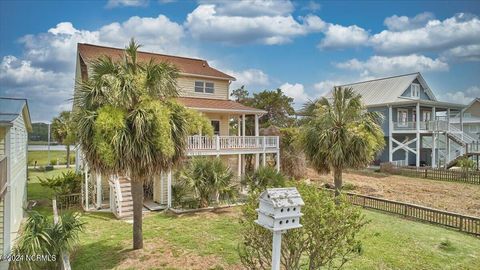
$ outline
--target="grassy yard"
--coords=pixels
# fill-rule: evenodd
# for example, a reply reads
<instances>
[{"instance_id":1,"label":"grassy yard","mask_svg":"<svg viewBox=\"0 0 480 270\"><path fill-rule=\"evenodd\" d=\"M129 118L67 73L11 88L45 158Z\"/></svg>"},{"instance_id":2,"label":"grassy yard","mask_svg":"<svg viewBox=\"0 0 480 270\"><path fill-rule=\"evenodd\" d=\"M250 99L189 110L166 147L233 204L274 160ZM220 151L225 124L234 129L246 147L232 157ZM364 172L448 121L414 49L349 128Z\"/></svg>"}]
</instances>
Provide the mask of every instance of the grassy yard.
<instances>
[{"instance_id":1,"label":"grassy yard","mask_svg":"<svg viewBox=\"0 0 480 270\"><path fill-rule=\"evenodd\" d=\"M86 223L85 231L81 235L81 243L72 257L73 269L242 269L236 250L240 240L238 219L239 207L213 213L205 213L177 216L161 213L147 213L144 219L144 234L145 246L143 250L131 251L131 224L117 220L109 213L84 213L82 218ZM480 239L452 230L436 226L410 221L395 216L369 211L364 211L370 222L362 232L361 237L363 241L363 254L348 264L346 269L477 269L480 264ZM52 193L40 186L36 180L36 176L50 176L60 173L66 169L46 173L30 172L29 191L29 198L34 199L48 198ZM52 212L49 205L41 204L36 209L45 213Z\"/></svg>"},{"instance_id":2,"label":"grassy yard","mask_svg":"<svg viewBox=\"0 0 480 270\"><path fill-rule=\"evenodd\" d=\"M49 164L48 153L47 151L29 151L28 154L28 165L32 167L35 163L36 160L37 162L37 166L44 166ZM50 161L55 161L55 163L58 162L58 164L66 164L66 151L50 151ZM71 151L70 159L73 159L75 152ZM70 163L74 165L74 161Z\"/></svg>"}]
</instances>

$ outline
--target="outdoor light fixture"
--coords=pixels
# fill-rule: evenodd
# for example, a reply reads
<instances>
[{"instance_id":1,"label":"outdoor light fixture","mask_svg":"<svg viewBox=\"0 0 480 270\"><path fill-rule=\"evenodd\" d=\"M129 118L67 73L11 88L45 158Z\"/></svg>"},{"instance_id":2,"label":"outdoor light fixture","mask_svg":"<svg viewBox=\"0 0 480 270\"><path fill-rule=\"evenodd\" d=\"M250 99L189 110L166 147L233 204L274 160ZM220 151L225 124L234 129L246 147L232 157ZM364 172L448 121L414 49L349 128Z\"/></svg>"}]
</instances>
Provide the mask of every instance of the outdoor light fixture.
<instances>
[{"instance_id":1,"label":"outdoor light fixture","mask_svg":"<svg viewBox=\"0 0 480 270\"><path fill-rule=\"evenodd\" d=\"M304 204L303 200L296 188L269 188L261 194L259 200L259 209L255 210L258 212L258 218L255 222L261 226L273 232L272 263L272 270L280 270L281 243L281 234L288 230L303 227L300 223L300 218L303 214L301 212L301 208Z\"/></svg>"}]
</instances>

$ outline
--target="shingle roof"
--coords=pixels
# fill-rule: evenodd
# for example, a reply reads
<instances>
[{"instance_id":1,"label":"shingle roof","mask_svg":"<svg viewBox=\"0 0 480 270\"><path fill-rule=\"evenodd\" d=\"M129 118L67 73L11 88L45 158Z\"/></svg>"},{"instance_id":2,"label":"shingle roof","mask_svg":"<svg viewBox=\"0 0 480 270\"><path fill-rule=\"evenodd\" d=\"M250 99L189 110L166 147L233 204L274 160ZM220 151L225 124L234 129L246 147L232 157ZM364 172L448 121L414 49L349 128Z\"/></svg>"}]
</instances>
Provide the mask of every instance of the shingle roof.
<instances>
[{"instance_id":1,"label":"shingle roof","mask_svg":"<svg viewBox=\"0 0 480 270\"><path fill-rule=\"evenodd\" d=\"M206 60L169 55L146 52L141 52L139 51L137 55L139 60L147 62L151 59L160 62L168 62L175 65L180 71L182 73L186 75L197 75L217 78L227 80L235 80L235 78L216 69L209 66ZM101 56L108 56L115 60L119 60L123 57L124 49L115 48L81 43L79 43L77 48L78 52L84 61L88 63L90 61L96 59ZM85 67L81 66L84 70Z\"/></svg>"},{"instance_id":2,"label":"shingle roof","mask_svg":"<svg viewBox=\"0 0 480 270\"><path fill-rule=\"evenodd\" d=\"M418 79L422 85L433 100L437 100L424 80L420 73L412 73L398 76L377 79L349 84L341 85L341 87L351 87L354 91L362 96L362 100L366 106L404 101L407 99L400 97L414 80ZM331 96L331 91L327 96Z\"/></svg>"},{"instance_id":3,"label":"shingle roof","mask_svg":"<svg viewBox=\"0 0 480 270\"><path fill-rule=\"evenodd\" d=\"M180 103L189 108L193 108L202 111L208 111L212 112L219 111L219 112L223 111L227 111L233 113L247 113L262 114L267 112L260 109L249 107L237 102L230 100L208 99L203 98L183 97L176 98Z\"/></svg>"}]
</instances>

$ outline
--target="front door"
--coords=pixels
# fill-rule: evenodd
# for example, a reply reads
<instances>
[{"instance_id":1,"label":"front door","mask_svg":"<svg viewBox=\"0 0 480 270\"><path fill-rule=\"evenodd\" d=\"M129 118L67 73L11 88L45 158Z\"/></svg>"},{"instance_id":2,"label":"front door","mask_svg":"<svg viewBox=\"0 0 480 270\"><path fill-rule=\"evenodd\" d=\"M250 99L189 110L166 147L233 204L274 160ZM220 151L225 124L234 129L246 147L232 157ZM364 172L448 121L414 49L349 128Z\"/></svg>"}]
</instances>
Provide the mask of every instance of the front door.
<instances>
[{"instance_id":1,"label":"front door","mask_svg":"<svg viewBox=\"0 0 480 270\"><path fill-rule=\"evenodd\" d=\"M220 135L220 121L218 120L211 120L211 124L213 128L214 134L215 135Z\"/></svg>"}]
</instances>

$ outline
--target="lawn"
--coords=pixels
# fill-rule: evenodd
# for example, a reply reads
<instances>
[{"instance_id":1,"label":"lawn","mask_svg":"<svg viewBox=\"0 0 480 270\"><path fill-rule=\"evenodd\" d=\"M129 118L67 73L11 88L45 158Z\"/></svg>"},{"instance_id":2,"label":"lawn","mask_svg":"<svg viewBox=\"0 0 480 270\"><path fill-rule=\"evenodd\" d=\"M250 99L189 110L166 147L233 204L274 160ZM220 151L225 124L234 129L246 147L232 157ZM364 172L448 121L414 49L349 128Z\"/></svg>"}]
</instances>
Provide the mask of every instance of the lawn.
<instances>
[{"instance_id":1,"label":"lawn","mask_svg":"<svg viewBox=\"0 0 480 270\"><path fill-rule=\"evenodd\" d=\"M29 151L28 154L28 165L32 167L35 163L36 160L37 162L37 166L44 166L49 164L50 163L48 157L48 151ZM66 164L66 151L50 151L50 161L54 161L53 165L60 164ZM75 155L74 151L72 151L70 156L71 162L71 164L74 164L74 155Z\"/></svg>"},{"instance_id":2,"label":"lawn","mask_svg":"<svg viewBox=\"0 0 480 270\"><path fill-rule=\"evenodd\" d=\"M111 213L84 213L82 218L86 223L85 231L81 234L80 243L72 258L72 269L242 269L236 250L240 240L238 219L239 207L213 213L203 213L178 216L162 213L146 213L143 226L145 246L143 250L131 251L131 224L115 219ZM370 222L361 233L363 244L363 254L349 263L345 269L477 269L480 264L480 239L452 230L427 224L406 220L396 216L365 210L364 212ZM64 169L46 173L29 171L29 198L48 198L52 193L38 184L35 176L50 176L66 171ZM51 212L50 205L41 205L35 209L45 213Z\"/></svg>"}]
</instances>

